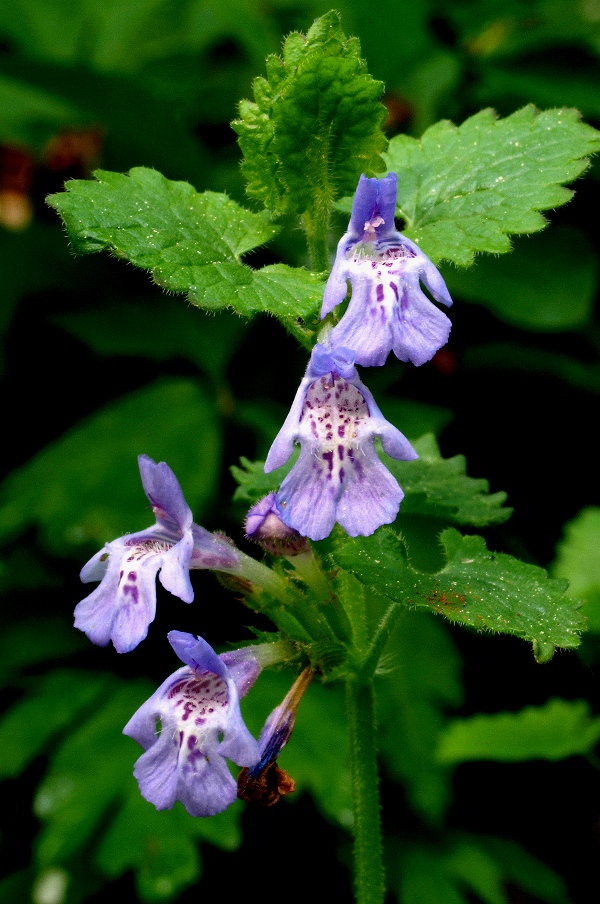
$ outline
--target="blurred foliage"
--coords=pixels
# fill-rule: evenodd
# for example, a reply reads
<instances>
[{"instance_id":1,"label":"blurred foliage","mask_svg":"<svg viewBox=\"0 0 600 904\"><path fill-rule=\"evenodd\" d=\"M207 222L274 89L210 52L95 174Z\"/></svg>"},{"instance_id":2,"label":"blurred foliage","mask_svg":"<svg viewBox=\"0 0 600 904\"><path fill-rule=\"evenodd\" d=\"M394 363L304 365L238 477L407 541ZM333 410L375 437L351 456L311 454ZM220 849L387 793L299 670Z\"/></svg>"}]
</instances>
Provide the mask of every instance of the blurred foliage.
<instances>
[{"instance_id":1,"label":"blurred foliage","mask_svg":"<svg viewBox=\"0 0 600 904\"><path fill-rule=\"evenodd\" d=\"M437 758L443 763L490 759L509 762L531 759L560 759L574 755L591 753L600 738L600 718L590 718L590 706L584 701L567 701L559 699L551 699L542 707L528 707L516 713L497 713L490 715L479 715L466 720L453 720L439 739Z\"/></svg>"},{"instance_id":2,"label":"blurred foliage","mask_svg":"<svg viewBox=\"0 0 600 904\"><path fill-rule=\"evenodd\" d=\"M589 507L584 509L571 521L566 524L564 537L558 547L553 571L557 577L566 578L574 592L585 600L583 611L587 618L587 629L595 633L600 632L600 507Z\"/></svg>"},{"instance_id":3,"label":"blurred foliage","mask_svg":"<svg viewBox=\"0 0 600 904\"><path fill-rule=\"evenodd\" d=\"M285 298L303 296L307 321L318 308L320 279L290 269L308 262L297 223L282 215L278 235L244 197L241 154L229 124L258 76L272 78L283 37L330 10L322 0L218 0L132 0L100 4L91 0L5 0L0 9L0 343L7 440L0 498L0 590L3 594L0 671L5 712L0 721L0 771L6 801L0 827L0 901L75 904L119 892L146 901L190 900L199 876L201 893L248 894L269 872L271 888L294 879L298 894L314 897L313 880L293 863L325 856L321 895L350 901L349 883L334 868L336 849L344 860L351 820L343 710L338 688L314 684L302 705L293 738L279 761L295 777L299 793L264 815L237 805L218 818L192 820L180 806L159 814L139 797L131 772L138 748L120 733L124 722L170 669L160 632L178 626L197 631L196 606L219 640L230 641L235 605L207 575L195 578L203 599L192 607L166 605L145 648L127 660L93 649L70 627L78 567L106 540L149 523L134 463L140 451L173 465L196 517L241 539L242 506L273 486L251 463L263 456L288 407L306 360L278 325L261 315L251 326L228 310L209 315L151 285L146 276L105 255L77 261L44 196L97 168L133 173L75 185L54 204L73 210L72 243L90 242L153 272L155 281L175 292L194 284L191 302L206 302L206 279L219 306L254 312L251 279L261 278L281 304L281 321L304 342L303 328L286 319ZM439 593L428 608L443 612L439 581L466 569L496 604L479 614L489 627L505 616L521 637L525 587L532 607L560 601L547 638L565 644L578 613L562 591L567 578L593 633L600 631L600 534L594 407L600 387L600 332L597 319L598 165L575 185L576 198L553 214L549 230L515 241L513 254L478 256L472 269L444 269L455 301L451 343L415 376L402 367L368 381L386 413L412 440L433 431L440 441L421 440L419 461L394 464L407 496L397 523L377 553L377 586L365 590L372 608L387 607L386 557L402 562L411 583ZM596 868L600 786L594 752L600 703L593 671L565 652L542 668L510 639L464 632L424 610L406 612L386 650L377 687L388 874L399 904L530 901L587 903ZM579 174L595 143L569 106L599 125L600 9L596 0L383 0L376 6L345 0L337 4L344 33L361 41L336 44L336 60L365 79L359 60L366 59L373 95L385 81L387 160L427 177L429 155L452 152L455 159L433 200L446 199L438 225L457 245L449 260L467 264L475 251L509 251L508 233L544 228L541 213L569 199L562 184ZM153 184L167 234L185 235L185 247L157 248L151 260L137 259L135 231L105 233L106 221L77 228L76 193L87 192L106 210L124 214L135 177ZM476 169L488 135L507 127L528 140L528 161L539 166L540 182L511 213L497 187L479 182ZM267 673L242 705L254 733L288 688L284 674ZM401 184L402 212L434 257L437 238L425 236L432 196L416 191L416 177ZM560 120L581 137L580 154L553 170L551 136ZM465 242L463 228L486 196L498 209L484 244ZM221 265L218 287L192 256L197 230L211 236ZM445 532L443 549L435 539L448 526L487 528L486 541ZM519 180L514 153L493 175ZM235 503L227 466L243 457ZM508 552L526 560L517 573L503 573ZM538 637L537 657L548 659L552 646ZM341 217L332 224L331 248L345 225ZM139 235L158 227L141 216ZM529 105L560 108L539 115Z\"/></svg>"},{"instance_id":4,"label":"blurred foliage","mask_svg":"<svg viewBox=\"0 0 600 904\"><path fill-rule=\"evenodd\" d=\"M137 468L137 449L144 448L157 459L173 461L185 486L188 474L187 496L196 511L202 512L214 491L220 464L221 435L214 403L197 382L180 378L160 381L122 398L91 416L10 475L2 486L2 537L7 538L33 521L43 530L47 547L59 552L86 543L102 545L106 537L146 527L148 518L144 517L145 501L139 487ZM94 455L93 468L86 467L91 449ZM194 441L201 432L202 444Z\"/></svg>"},{"instance_id":5,"label":"blurred foliage","mask_svg":"<svg viewBox=\"0 0 600 904\"><path fill-rule=\"evenodd\" d=\"M478 259L475 266L469 269L449 271L447 281L450 291L466 301L472 301L487 306L499 319L524 329L543 332L574 330L585 326L592 320L598 276L598 262L594 247L584 232L573 227L557 226L551 230L515 242L511 256L511 266L506 269L504 258L484 257ZM569 296L569 306L564 303L565 295Z\"/></svg>"}]
</instances>

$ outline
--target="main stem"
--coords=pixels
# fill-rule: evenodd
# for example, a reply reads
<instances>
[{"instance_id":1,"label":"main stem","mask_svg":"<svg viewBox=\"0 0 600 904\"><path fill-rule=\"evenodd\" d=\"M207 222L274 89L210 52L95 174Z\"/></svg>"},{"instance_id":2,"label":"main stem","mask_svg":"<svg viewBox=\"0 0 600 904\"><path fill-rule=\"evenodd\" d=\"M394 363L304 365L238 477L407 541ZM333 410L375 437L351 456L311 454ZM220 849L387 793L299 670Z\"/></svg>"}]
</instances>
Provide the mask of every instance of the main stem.
<instances>
[{"instance_id":1,"label":"main stem","mask_svg":"<svg viewBox=\"0 0 600 904\"><path fill-rule=\"evenodd\" d=\"M318 272L326 272L329 266L327 240L328 226L328 216L323 214L323 210L327 211L327 206L315 204L311 210L306 211L302 218L302 224L307 238L312 270Z\"/></svg>"},{"instance_id":2,"label":"main stem","mask_svg":"<svg viewBox=\"0 0 600 904\"><path fill-rule=\"evenodd\" d=\"M346 700L349 729L354 817L354 855L356 904L383 904L385 894L379 796L379 780L376 760L374 694L372 682L366 683L356 679L349 679L346 688Z\"/></svg>"}]
</instances>

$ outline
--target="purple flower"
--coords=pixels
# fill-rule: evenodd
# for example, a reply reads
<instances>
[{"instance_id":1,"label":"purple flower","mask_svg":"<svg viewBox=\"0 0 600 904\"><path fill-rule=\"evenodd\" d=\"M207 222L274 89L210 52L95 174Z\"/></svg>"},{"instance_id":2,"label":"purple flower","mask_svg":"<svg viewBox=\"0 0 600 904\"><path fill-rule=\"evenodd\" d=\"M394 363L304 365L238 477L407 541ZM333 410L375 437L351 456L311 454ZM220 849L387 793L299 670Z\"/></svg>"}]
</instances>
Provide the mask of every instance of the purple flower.
<instances>
[{"instance_id":1,"label":"purple flower","mask_svg":"<svg viewBox=\"0 0 600 904\"><path fill-rule=\"evenodd\" d=\"M137 741L146 750L135 763L134 771L142 796L160 810L172 808L176 800L180 800L192 816L209 816L224 811L237 797L237 785L228 768L225 756L241 766L252 766L260 760L259 746L243 723L238 700L247 692L260 672L260 666L251 647L218 656L206 641L183 632L173 631L168 634L169 642L185 665L172 674L137 711L122 731Z\"/></svg>"},{"instance_id":2,"label":"purple flower","mask_svg":"<svg viewBox=\"0 0 600 904\"><path fill-rule=\"evenodd\" d=\"M157 464L145 454L138 459L143 486L155 514L156 523L146 530L123 536L109 543L84 566L80 574L82 582L101 581L100 585L87 597L78 604L75 610L75 626L84 632L92 642L103 646L112 641L116 650L121 653L131 651L146 637L149 625L155 617L156 601L155 577L158 571L162 587L189 604L194 596L189 577L189 568L233 568L239 563L237 553L224 537L212 534L192 522L192 515L173 471L163 462Z\"/></svg>"},{"instance_id":3,"label":"purple flower","mask_svg":"<svg viewBox=\"0 0 600 904\"><path fill-rule=\"evenodd\" d=\"M316 541L328 537L336 520L350 536L370 535L381 525L394 521L404 494L396 480L378 458L374 445L374 437L380 437L385 452L395 459L410 460L418 457L408 440L383 417L370 392L359 379L354 364L354 351L344 348L327 349L318 343L314 348L306 372L285 422L271 447L265 465L267 473L283 465L291 455L295 440L301 443L301 454L282 484L276 498L281 519L290 527Z\"/></svg>"},{"instance_id":4,"label":"purple flower","mask_svg":"<svg viewBox=\"0 0 600 904\"><path fill-rule=\"evenodd\" d=\"M292 557L306 553L311 549L307 539L282 521L278 507L275 493L271 492L252 506L246 517L245 529L247 537L256 542L265 550L275 556L285 556Z\"/></svg>"},{"instance_id":5,"label":"purple flower","mask_svg":"<svg viewBox=\"0 0 600 904\"><path fill-rule=\"evenodd\" d=\"M326 285L321 312L321 319L343 301L347 293L347 279L352 285L352 295L346 312L330 334L330 345L353 348L359 365L376 366L384 364L391 349L400 360L420 365L429 360L447 341L452 323L427 297L420 288L421 281L435 300L449 306L453 303L445 283L438 270L417 245L395 230L394 216L397 190L397 174L390 173L382 179L361 176L355 196L348 230L339 242L334 265Z\"/></svg>"}]
</instances>

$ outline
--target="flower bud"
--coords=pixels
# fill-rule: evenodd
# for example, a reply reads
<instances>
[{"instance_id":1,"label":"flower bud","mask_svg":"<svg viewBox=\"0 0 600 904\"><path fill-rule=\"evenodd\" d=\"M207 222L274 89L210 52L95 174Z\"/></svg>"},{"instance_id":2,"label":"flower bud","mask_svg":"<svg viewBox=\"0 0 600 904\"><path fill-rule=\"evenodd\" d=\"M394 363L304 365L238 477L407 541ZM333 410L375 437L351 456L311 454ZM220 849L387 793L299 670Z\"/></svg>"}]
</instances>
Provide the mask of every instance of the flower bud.
<instances>
[{"instance_id":1,"label":"flower bud","mask_svg":"<svg viewBox=\"0 0 600 904\"><path fill-rule=\"evenodd\" d=\"M302 536L297 530L286 525L281 519L277 504L275 493L271 492L252 507L247 514L245 528L247 537L256 542L266 551L275 556L294 556L310 551L310 545L306 537Z\"/></svg>"}]
</instances>

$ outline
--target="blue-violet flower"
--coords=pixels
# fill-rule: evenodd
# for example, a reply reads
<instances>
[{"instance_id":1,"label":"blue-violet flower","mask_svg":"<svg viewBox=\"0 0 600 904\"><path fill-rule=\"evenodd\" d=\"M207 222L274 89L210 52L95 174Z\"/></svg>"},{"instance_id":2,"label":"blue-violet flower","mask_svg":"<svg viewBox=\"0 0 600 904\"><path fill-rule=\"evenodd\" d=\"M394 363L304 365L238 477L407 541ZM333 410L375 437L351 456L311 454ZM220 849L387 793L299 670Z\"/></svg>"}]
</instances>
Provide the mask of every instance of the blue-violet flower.
<instances>
[{"instance_id":1,"label":"blue-violet flower","mask_svg":"<svg viewBox=\"0 0 600 904\"><path fill-rule=\"evenodd\" d=\"M172 470L163 462L157 463L144 454L138 460L143 486L155 514L156 524L143 531L123 536L107 544L82 569L80 575L82 582L101 581L100 585L87 597L78 604L75 610L75 626L84 632L94 644L107 645L111 640L119 653L131 651L146 637L149 625L155 617L156 601L155 575L160 571L160 581L166 590L188 603L192 601L194 596L189 577L189 568L234 568L238 562L237 552L224 537L212 534L194 523L180 486Z\"/></svg>"},{"instance_id":2,"label":"blue-violet flower","mask_svg":"<svg viewBox=\"0 0 600 904\"><path fill-rule=\"evenodd\" d=\"M394 521L404 494L397 482L377 456L373 440L379 436L385 453L396 459L411 460L418 457L412 446L399 430L386 421L366 386L360 380L354 366L354 351L339 347L328 350L318 343L314 348L305 374L288 415L268 454L264 469L267 473L283 465L291 456L295 440L301 443L300 456L282 483L276 498L278 510L284 523L315 541L328 537L336 520L350 536L371 535L380 525Z\"/></svg>"},{"instance_id":3,"label":"blue-violet flower","mask_svg":"<svg viewBox=\"0 0 600 904\"><path fill-rule=\"evenodd\" d=\"M225 757L242 766L252 766L260 760L259 746L246 727L240 711L239 698L245 694L261 671L251 646L218 656L205 640L183 632L171 631L167 637L173 648L185 665L172 674L137 711L122 731L137 741L145 750L135 764L134 771L142 796L160 810L172 808L178 799L192 816L209 816L224 811L237 797L237 785L228 768Z\"/></svg>"},{"instance_id":4,"label":"blue-violet flower","mask_svg":"<svg viewBox=\"0 0 600 904\"><path fill-rule=\"evenodd\" d=\"M420 365L429 360L447 341L452 323L425 295L420 286L421 281L436 301L450 306L452 301L444 281L437 269L417 245L396 231L394 220L397 190L397 174L390 173L382 179L361 176L355 196L348 230L338 244L335 261L325 289L321 313L321 319L343 301L347 293L347 279L352 285L352 295L346 312L330 334L330 345L354 348L358 365L383 366L391 349L400 360Z\"/></svg>"}]
</instances>

